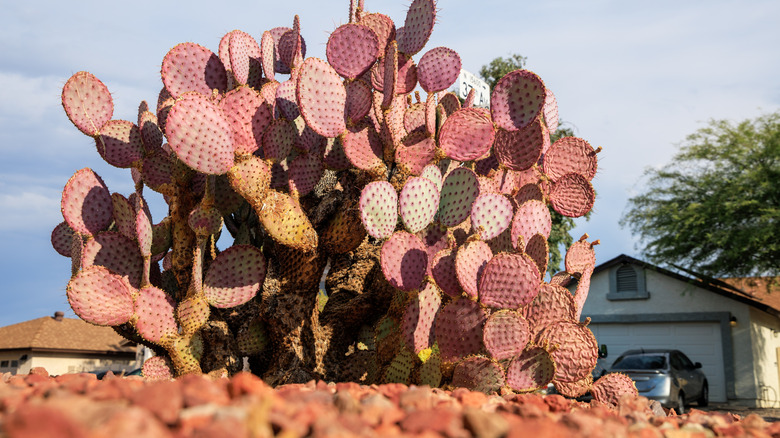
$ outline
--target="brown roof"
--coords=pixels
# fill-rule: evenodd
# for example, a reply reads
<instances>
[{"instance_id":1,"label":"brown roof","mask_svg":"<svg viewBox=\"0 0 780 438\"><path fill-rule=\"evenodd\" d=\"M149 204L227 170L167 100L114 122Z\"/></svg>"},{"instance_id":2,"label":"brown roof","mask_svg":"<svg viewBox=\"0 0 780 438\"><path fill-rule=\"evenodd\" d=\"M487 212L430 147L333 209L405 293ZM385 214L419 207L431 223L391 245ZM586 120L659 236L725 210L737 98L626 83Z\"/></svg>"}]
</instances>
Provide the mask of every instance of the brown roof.
<instances>
[{"instance_id":1,"label":"brown roof","mask_svg":"<svg viewBox=\"0 0 780 438\"><path fill-rule=\"evenodd\" d=\"M50 350L63 350L87 352L135 352L135 346L118 334L112 328L92 325L80 319L47 317L44 317L0 328L0 350L15 349Z\"/></svg>"},{"instance_id":2,"label":"brown roof","mask_svg":"<svg viewBox=\"0 0 780 438\"><path fill-rule=\"evenodd\" d=\"M747 278L725 278L719 279L724 282L743 291L753 299L760 302L765 305L774 309L780 311L780 277L749 277Z\"/></svg>"}]
</instances>

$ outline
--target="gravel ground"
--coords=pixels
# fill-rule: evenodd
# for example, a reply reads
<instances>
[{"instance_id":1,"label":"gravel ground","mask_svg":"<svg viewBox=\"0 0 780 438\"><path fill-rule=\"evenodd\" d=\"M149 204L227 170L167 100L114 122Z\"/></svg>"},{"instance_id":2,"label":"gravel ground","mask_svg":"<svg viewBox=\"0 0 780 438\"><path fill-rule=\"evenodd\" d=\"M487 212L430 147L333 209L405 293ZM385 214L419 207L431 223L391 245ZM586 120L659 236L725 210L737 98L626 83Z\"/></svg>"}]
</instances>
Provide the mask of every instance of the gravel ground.
<instances>
[{"instance_id":1,"label":"gravel ground","mask_svg":"<svg viewBox=\"0 0 780 438\"><path fill-rule=\"evenodd\" d=\"M694 409L699 409L706 412L733 413L739 415L743 418L751 414L756 414L762 417L766 422L775 422L780 421L780 408L751 408L743 406L739 406L724 404L710 404L710 406L703 408L699 408L695 406L689 407L689 410Z\"/></svg>"}]
</instances>

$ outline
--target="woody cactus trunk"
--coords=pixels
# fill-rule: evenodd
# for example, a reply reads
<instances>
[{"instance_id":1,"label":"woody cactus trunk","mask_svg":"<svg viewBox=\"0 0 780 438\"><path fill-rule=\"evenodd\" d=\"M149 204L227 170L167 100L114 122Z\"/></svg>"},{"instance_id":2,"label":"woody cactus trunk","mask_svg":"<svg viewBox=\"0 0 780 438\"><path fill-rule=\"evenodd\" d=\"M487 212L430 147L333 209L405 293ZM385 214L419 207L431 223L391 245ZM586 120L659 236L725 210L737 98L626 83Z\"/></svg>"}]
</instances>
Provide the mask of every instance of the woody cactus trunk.
<instances>
[{"instance_id":1,"label":"woody cactus trunk","mask_svg":"<svg viewBox=\"0 0 780 438\"><path fill-rule=\"evenodd\" d=\"M265 30L259 40L237 29L220 40L217 54L196 43L179 43L162 58L162 86L155 109L142 101L136 122L113 119L113 102L107 87L88 71L74 74L63 87L62 104L73 125L95 141L97 152L112 166L130 169L136 190L128 196L111 192L94 170L82 168L67 182L62 195L63 222L51 233L56 251L73 259L67 297L75 313L89 323L113 327L121 335L152 348L157 354L143 365L146 378L164 378L190 373L233 374L247 357L252 371L273 384L321 379L370 383L390 382L460 386L487 391L533 391L553 382L562 394L577 395L589 390L598 353L595 338L580 317L594 265L593 243L581 238L568 251L565 270L545 282L551 209L572 218L586 214L593 206L597 151L583 139L568 137L549 144L558 122L555 96L535 73L517 69L500 80L492 93L490 108L474 107L472 95L462 103L448 90L462 68L458 53L443 46L423 52L436 18L435 0L413 0L401 28L386 15L366 11L361 3L350 4L349 22L334 29L326 44L327 61L306 56L297 15L292 26ZM165 197L169 215L155 223L148 208L146 188ZM329 298L323 309L317 308L321 279ZM221 250L215 243L227 230L233 245ZM617 376L611 387L632 386ZM565 286L573 279L578 280L574 295Z\"/></svg>"}]
</instances>

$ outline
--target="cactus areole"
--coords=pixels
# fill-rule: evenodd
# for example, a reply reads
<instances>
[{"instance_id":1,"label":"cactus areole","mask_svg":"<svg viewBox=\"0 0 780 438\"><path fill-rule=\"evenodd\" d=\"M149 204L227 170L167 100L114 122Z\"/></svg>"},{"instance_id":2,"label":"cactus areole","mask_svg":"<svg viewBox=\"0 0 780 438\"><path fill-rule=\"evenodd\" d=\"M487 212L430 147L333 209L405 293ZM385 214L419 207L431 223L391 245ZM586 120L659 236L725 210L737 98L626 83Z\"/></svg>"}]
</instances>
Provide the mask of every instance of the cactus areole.
<instances>
[{"instance_id":1,"label":"cactus areole","mask_svg":"<svg viewBox=\"0 0 780 438\"><path fill-rule=\"evenodd\" d=\"M93 138L98 152L110 165L130 169L136 191L128 194L111 193L99 175L87 168L76 171L61 194L63 221L51 234L56 251L73 259L67 297L75 313L90 323L112 327L120 334L155 351L143 370L160 377L193 373L234 375L247 360L252 371L273 385L319 379L370 384L390 381L438 386L462 385L490 392L535 390L552 382L573 396L590 389L596 347L587 324L574 319L581 311L594 264L593 243L577 241L575 269L554 276L555 287L544 281L551 208L565 215L581 216L592 207L596 153L585 140L573 138L549 145L557 124L557 107L542 79L528 70L515 70L497 83L488 109L460 103L448 90L462 65L457 51L443 46L424 51L436 20L435 0L412 0L402 28L386 15L370 12L353 0L349 22L333 30L327 43L327 60L306 57L300 19L256 36L235 29L220 40L217 53L193 42L176 45L162 58L162 87L154 107L141 101L137 120L115 120L110 89L91 73L77 72L63 86L62 105L76 129ZM152 218L146 200L152 196L161 196L168 205L167 218ZM578 278L576 297L558 286ZM233 242L229 248L217 248L217 239L228 232ZM318 299L322 282L329 301L320 309Z\"/></svg>"}]
</instances>

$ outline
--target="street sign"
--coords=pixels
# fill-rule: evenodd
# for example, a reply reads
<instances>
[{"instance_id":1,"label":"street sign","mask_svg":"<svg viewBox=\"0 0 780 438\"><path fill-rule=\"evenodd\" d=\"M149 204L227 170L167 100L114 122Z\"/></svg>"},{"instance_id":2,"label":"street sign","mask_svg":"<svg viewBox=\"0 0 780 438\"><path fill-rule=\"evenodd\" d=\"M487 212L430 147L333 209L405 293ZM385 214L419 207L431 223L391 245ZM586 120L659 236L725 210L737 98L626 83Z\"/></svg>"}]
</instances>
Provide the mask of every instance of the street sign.
<instances>
[{"instance_id":1,"label":"street sign","mask_svg":"<svg viewBox=\"0 0 780 438\"><path fill-rule=\"evenodd\" d=\"M478 107L489 108L490 102L490 89L487 83L477 76L465 70L461 69L460 73L454 86L454 91L456 95L462 99L465 99L469 93L471 89L475 90L474 106Z\"/></svg>"}]
</instances>

